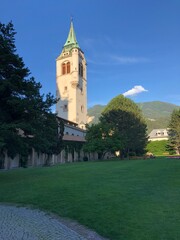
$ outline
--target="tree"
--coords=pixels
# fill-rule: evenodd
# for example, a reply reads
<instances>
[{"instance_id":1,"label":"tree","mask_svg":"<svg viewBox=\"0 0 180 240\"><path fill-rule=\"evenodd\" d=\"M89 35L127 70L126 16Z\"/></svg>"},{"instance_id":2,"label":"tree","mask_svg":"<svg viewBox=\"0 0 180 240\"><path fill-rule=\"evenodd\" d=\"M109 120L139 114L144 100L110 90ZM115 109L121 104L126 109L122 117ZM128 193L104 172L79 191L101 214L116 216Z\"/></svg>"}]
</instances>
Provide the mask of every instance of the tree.
<instances>
[{"instance_id":1,"label":"tree","mask_svg":"<svg viewBox=\"0 0 180 240\"><path fill-rule=\"evenodd\" d=\"M174 110L171 115L171 120L170 120L168 133L169 135L168 148L172 150L174 150L178 153L176 154L180 154L180 109L178 110Z\"/></svg>"},{"instance_id":2,"label":"tree","mask_svg":"<svg viewBox=\"0 0 180 240\"><path fill-rule=\"evenodd\" d=\"M12 22L7 24L7 25L0 23L0 149L1 153L6 151L9 156L14 157L18 152L24 160L33 147L37 151L49 154L55 151L58 144L62 137L58 137L58 123L56 119L56 115L51 112L52 105L56 103L56 100L50 93L45 96L40 94L41 84L36 82L33 77L29 78L30 72L28 68L26 68L22 58L16 53L15 38L16 31L15 33Z\"/></svg>"},{"instance_id":3,"label":"tree","mask_svg":"<svg viewBox=\"0 0 180 240\"><path fill-rule=\"evenodd\" d=\"M118 138L121 139L121 143L120 147L121 157L125 156L129 156L129 152L133 152L139 155L144 153L147 142L147 126L140 110L136 104L131 100L127 98L126 99L123 95L119 95L111 100L109 104L107 106L102 113L102 117L100 119L101 122L104 122L113 126L112 130L114 134L118 135Z\"/></svg>"},{"instance_id":4,"label":"tree","mask_svg":"<svg viewBox=\"0 0 180 240\"><path fill-rule=\"evenodd\" d=\"M112 132L112 128L113 129L111 125L104 122L101 122L97 124L92 124L90 127L88 124L87 128L86 139L87 141L83 148L84 151L87 152L97 152L99 156L100 160L101 158L102 160L107 152L115 153L115 151L118 151L122 143L120 139L119 140L119 136Z\"/></svg>"}]
</instances>

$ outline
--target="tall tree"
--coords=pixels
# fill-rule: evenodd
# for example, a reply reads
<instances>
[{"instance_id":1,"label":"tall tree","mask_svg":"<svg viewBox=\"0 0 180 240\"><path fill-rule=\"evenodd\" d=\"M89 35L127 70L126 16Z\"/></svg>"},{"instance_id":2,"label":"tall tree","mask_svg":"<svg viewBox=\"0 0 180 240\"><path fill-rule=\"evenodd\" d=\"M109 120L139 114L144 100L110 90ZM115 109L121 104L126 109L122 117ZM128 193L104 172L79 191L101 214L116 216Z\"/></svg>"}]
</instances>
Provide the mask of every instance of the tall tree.
<instances>
[{"instance_id":1,"label":"tall tree","mask_svg":"<svg viewBox=\"0 0 180 240\"><path fill-rule=\"evenodd\" d=\"M126 99L123 95L119 95L111 100L110 102L104 110L102 114L102 116L100 120L101 122L105 122L110 125L113 126L113 132L117 134L121 140L120 150L121 152L121 156L125 156L129 155L130 152L134 152L137 154L142 154L144 153L147 142L147 126L140 110L136 104L131 100L127 98Z\"/></svg>"},{"instance_id":2,"label":"tall tree","mask_svg":"<svg viewBox=\"0 0 180 240\"><path fill-rule=\"evenodd\" d=\"M15 33L12 21L6 25L1 23L0 24L0 148L1 152L6 151L9 156L13 157L18 153L23 156L27 156L30 149L34 148L35 150L50 154L58 144L59 139L58 136L58 123L56 120L56 116L51 111L51 106L57 102L52 95L48 94L45 96L40 94L41 84L36 82L33 77L29 77L30 73L29 69L25 67L23 60L16 52L15 39Z\"/></svg>"},{"instance_id":3,"label":"tall tree","mask_svg":"<svg viewBox=\"0 0 180 240\"><path fill-rule=\"evenodd\" d=\"M99 156L100 159L103 159L106 153L110 152L114 154L114 153L120 149L120 147L123 143L121 139L120 140L119 135L112 131L113 127L105 122L100 122L97 124L92 124L91 126L87 126L87 130L86 139L87 141L85 145L83 146L83 150L86 152L97 152Z\"/></svg>"},{"instance_id":4,"label":"tall tree","mask_svg":"<svg viewBox=\"0 0 180 240\"><path fill-rule=\"evenodd\" d=\"M174 110L171 115L171 120L170 120L168 133L169 135L168 148L174 150L179 154L180 154L180 109L178 110Z\"/></svg>"}]
</instances>

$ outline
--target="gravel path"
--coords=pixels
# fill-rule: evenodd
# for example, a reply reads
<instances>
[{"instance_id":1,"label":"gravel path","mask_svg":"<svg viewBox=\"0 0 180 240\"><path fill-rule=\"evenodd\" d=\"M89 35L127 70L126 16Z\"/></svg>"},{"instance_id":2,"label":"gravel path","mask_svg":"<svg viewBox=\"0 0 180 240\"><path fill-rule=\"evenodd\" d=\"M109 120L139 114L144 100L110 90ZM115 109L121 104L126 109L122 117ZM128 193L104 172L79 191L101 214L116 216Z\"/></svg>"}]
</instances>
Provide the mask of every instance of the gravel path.
<instances>
[{"instance_id":1,"label":"gravel path","mask_svg":"<svg viewBox=\"0 0 180 240\"><path fill-rule=\"evenodd\" d=\"M0 205L0 239L3 240L79 240L92 239L90 240L103 239L99 235L89 230L85 230L85 228L81 229L79 226L80 231L77 232L57 219L44 212L34 209L29 209L24 207L20 207L4 205Z\"/></svg>"}]
</instances>

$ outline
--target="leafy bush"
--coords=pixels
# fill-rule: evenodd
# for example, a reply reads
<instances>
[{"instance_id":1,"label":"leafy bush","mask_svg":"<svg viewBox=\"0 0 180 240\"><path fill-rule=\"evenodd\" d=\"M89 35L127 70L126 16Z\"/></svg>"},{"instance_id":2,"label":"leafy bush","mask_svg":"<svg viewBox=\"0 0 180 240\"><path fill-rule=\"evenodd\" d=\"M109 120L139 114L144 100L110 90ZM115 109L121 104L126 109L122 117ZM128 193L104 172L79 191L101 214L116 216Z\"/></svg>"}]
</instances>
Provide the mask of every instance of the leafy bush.
<instances>
[{"instance_id":1,"label":"leafy bush","mask_svg":"<svg viewBox=\"0 0 180 240\"><path fill-rule=\"evenodd\" d=\"M147 149L146 147L147 151L153 153L155 155L167 155L170 153L167 150L167 140L163 140L161 141L154 141L148 142L147 147Z\"/></svg>"}]
</instances>

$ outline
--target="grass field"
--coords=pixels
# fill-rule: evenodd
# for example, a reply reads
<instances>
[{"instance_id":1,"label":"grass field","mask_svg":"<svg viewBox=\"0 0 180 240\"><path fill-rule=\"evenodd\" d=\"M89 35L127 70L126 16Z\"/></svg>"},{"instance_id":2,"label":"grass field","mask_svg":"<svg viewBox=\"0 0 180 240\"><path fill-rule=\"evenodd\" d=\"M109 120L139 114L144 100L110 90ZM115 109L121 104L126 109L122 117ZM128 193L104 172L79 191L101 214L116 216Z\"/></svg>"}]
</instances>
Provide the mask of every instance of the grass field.
<instances>
[{"instance_id":1,"label":"grass field","mask_svg":"<svg viewBox=\"0 0 180 240\"><path fill-rule=\"evenodd\" d=\"M110 239L135 240L180 240L180 160L176 159L156 159L149 160L134 160L118 161L90 162L66 164L52 167L20 169L0 172L0 202L17 203L24 205L32 205L38 208L48 210L61 216L76 220L80 223L87 226L102 235Z\"/></svg>"}]
</instances>

